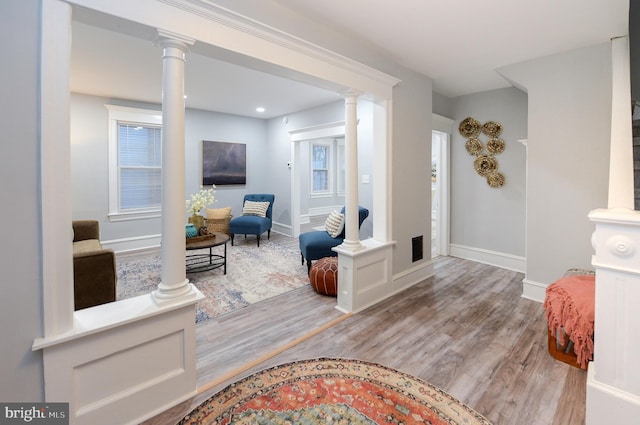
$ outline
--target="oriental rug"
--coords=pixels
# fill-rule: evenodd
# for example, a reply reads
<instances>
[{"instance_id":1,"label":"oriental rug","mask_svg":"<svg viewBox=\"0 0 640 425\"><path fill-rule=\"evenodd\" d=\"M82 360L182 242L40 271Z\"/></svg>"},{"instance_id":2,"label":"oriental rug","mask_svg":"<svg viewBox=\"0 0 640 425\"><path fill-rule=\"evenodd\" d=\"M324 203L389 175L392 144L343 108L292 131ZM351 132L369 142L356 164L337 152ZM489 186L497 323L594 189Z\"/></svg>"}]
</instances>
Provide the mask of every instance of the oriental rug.
<instances>
[{"instance_id":1,"label":"oriental rug","mask_svg":"<svg viewBox=\"0 0 640 425\"><path fill-rule=\"evenodd\" d=\"M261 242L260 246L245 244L227 245L227 274L225 275L222 268L196 273L188 273L186 276L207 298L197 303L196 320L197 324L211 318L284 293L309 284L306 266L301 265L299 251L268 240ZM161 253L157 252L144 255L127 255L117 258L117 300L125 299L150 293L156 289L161 279ZM214 254L222 253L223 247L214 247ZM189 251L190 255L201 251Z\"/></svg>"},{"instance_id":2,"label":"oriental rug","mask_svg":"<svg viewBox=\"0 0 640 425\"><path fill-rule=\"evenodd\" d=\"M440 389L410 375L377 364L355 360L321 358L319 359L298 361L263 370L228 386L204 402L180 421L178 425L243 424L346 424L361 425L384 424L421 424L442 425L447 424L490 425L489 421L480 414Z\"/></svg>"}]
</instances>

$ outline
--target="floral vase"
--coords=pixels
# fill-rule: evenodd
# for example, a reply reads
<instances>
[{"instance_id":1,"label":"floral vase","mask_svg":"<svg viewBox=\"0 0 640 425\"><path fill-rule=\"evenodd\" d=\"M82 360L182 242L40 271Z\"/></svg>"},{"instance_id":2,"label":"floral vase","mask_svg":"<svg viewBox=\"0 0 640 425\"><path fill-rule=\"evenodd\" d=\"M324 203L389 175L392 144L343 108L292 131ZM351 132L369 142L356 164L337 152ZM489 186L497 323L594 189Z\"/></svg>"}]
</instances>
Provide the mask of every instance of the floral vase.
<instances>
[{"instance_id":1,"label":"floral vase","mask_svg":"<svg viewBox=\"0 0 640 425\"><path fill-rule=\"evenodd\" d=\"M204 217L198 214L193 214L188 218L188 222L194 225L196 229L197 230L204 226Z\"/></svg>"},{"instance_id":2,"label":"floral vase","mask_svg":"<svg viewBox=\"0 0 640 425\"><path fill-rule=\"evenodd\" d=\"M186 224L186 238L192 238L198 236L198 231L194 225L192 224Z\"/></svg>"}]
</instances>

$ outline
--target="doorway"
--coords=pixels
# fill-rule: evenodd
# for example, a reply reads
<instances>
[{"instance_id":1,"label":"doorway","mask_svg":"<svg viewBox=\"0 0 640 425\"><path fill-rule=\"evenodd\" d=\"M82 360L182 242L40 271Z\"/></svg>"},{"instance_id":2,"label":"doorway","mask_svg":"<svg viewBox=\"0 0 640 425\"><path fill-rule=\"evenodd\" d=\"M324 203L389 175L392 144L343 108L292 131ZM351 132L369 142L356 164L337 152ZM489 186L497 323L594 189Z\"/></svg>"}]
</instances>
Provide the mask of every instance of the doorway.
<instances>
[{"instance_id":1,"label":"doorway","mask_svg":"<svg viewBox=\"0 0 640 425\"><path fill-rule=\"evenodd\" d=\"M431 258L434 258L442 254L442 246L441 241L443 232L441 228L442 218L442 182L443 178L442 173L442 159L443 139L446 139L447 134L434 130L432 133L431 172Z\"/></svg>"},{"instance_id":2,"label":"doorway","mask_svg":"<svg viewBox=\"0 0 640 425\"><path fill-rule=\"evenodd\" d=\"M309 209L313 207L309 204L310 200L310 168L311 164L310 153L310 143L321 140L328 140L334 148L335 163L344 163L344 137L345 131L344 122L330 124L290 131L291 143L291 156L292 160L289 164L292 176L291 183L292 237L297 238L301 232L301 225L310 223ZM319 202L325 202L325 205L318 204L327 208L327 214L333 210L339 198L344 204L344 192L336 191L329 197L318 197ZM336 173L335 179L337 188L341 187L340 175L344 181L344 168ZM317 211L322 211L321 207L315 206ZM342 147L342 155L338 154Z\"/></svg>"},{"instance_id":3,"label":"doorway","mask_svg":"<svg viewBox=\"0 0 640 425\"><path fill-rule=\"evenodd\" d=\"M449 168L449 162L450 142L453 120L445 117L434 114L433 121L431 159L431 259L441 255L449 255L449 237L450 233L449 224L449 181L450 177Z\"/></svg>"}]
</instances>

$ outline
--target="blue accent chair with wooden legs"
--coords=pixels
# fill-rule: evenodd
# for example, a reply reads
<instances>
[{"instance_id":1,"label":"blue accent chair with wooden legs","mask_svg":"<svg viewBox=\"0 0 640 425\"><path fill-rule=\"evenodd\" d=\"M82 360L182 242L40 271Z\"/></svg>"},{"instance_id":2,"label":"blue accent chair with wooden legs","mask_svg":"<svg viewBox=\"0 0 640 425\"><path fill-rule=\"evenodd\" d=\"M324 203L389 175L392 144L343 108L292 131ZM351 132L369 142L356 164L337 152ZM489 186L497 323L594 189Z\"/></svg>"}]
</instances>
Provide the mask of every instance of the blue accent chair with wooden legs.
<instances>
[{"instance_id":1,"label":"blue accent chair with wooden legs","mask_svg":"<svg viewBox=\"0 0 640 425\"><path fill-rule=\"evenodd\" d=\"M303 265L306 258L308 271L310 272L312 262L321 258L333 256L337 256L337 253L331 249L339 245L343 242L345 235L344 229L341 234L335 238L331 237L325 229L320 231L311 231L300 234L299 239L299 244ZM369 210L363 207L359 206L359 229L369 214ZM342 207L341 213L344 214L346 208Z\"/></svg>"},{"instance_id":2,"label":"blue accent chair with wooden legs","mask_svg":"<svg viewBox=\"0 0 640 425\"><path fill-rule=\"evenodd\" d=\"M256 235L258 248L260 244L260 236L266 231L269 239L272 226L272 211L275 198L274 194L245 194L243 204L243 214L232 219L229 224L229 231L232 247L234 244L234 236L237 234L244 234L246 239L246 234ZM247 208L251 204L247 204L248 201L255 203L269 203L262 217L262 211Z\"/></svg>"}]
</instances>

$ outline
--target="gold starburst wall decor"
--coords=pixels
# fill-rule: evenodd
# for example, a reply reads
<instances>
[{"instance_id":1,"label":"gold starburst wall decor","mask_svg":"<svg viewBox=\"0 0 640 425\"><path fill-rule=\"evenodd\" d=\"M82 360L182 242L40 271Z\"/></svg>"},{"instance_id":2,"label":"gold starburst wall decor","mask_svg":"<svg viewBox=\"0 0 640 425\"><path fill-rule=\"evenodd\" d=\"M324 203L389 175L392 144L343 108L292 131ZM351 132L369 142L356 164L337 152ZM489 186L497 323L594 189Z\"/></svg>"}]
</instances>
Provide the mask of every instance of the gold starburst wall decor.
<instances>
[{"instance_id":1,"label":"gold starburst wall decor","mask_svg":"<svg viewBox=\"0 0 640 425\"><path fill-rule=\"evenodd\" d=\"M466 138L465 148L469 154L475 156L474 164L474 168L479 175L486 178L487 183L490 187L497 188L502 187L505 183L505 177L502 173L498 171L498 162L495 156L503 152L506 146L504 140L499 137L503 130L502 124L494 121L488 121L482 125L476 118L468 117L460 122L459 127L459 133ZM479 137L482 134L489 137L485 147Z\"/></svg>"}]
</instances>

